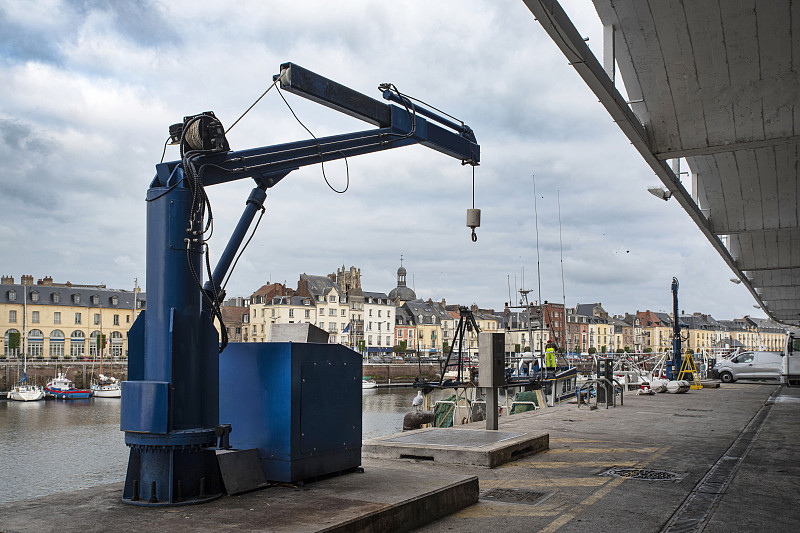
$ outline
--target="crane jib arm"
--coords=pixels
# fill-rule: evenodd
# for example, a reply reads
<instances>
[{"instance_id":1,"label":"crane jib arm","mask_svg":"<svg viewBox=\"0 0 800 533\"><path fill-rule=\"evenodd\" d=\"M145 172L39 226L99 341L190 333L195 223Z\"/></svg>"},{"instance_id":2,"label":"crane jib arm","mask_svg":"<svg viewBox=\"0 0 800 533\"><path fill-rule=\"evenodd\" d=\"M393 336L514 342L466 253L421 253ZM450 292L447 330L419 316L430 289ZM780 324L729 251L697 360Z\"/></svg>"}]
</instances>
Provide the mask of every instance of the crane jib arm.
<instances>
[{"instance_id":1,"label":"crane jib arm","mask_svg":"<svg viewBox=\"0 0 800 533\"><path fill-rule=\"evenodd\" d=\"M276 77L282 89L375 125L379 128L368 130L257 148L208 154L196 159L198 166L207 165L203 173L203 185L212 185L247 178L266 181L270 186L278 182L269 176L283 175L304 166L416 144L420 144L460 160L465 164L478 165L480 160L480 148L471 129L465 125L460 125L426 108L414 106L405 98L406 108L379 101L291 63L285 63ZM158 164L154 186L165 186L180 161ZM404 97L384 90L384 98L403 103Z\"/></svg>"}]
</instances>

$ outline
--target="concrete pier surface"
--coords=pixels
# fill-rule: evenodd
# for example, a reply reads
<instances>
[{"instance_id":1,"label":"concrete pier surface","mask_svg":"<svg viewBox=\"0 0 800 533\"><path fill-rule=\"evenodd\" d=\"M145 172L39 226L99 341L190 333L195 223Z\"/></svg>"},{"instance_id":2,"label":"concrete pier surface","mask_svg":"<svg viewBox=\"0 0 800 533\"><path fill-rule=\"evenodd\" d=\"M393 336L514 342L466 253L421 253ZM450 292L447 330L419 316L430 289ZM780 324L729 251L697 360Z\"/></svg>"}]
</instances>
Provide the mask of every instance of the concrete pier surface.
<instances>
[{"instance_id":1,"label":"concrete pier surface","mask_svg":"<svg viewBox=\"0 0 800 533\"><path fill-rule=\"evenodd\" d=\"M236 531L441 531L651 532L668 531L800 531L800 394L800 390L771 383L739 382L714 389L693 390L679 395L638 396L626 394L623 406L593 410L571 404L501 418L499 432L549 436L549 448L490 468L434 460L363 457L363 472L297 486L278 485L196 506L164 508L138 508L122 504L119 484L0 505L0 531L131 531L135 530ZM482 422L464 429L482 430Z\"/></svg>"}]
</instances>

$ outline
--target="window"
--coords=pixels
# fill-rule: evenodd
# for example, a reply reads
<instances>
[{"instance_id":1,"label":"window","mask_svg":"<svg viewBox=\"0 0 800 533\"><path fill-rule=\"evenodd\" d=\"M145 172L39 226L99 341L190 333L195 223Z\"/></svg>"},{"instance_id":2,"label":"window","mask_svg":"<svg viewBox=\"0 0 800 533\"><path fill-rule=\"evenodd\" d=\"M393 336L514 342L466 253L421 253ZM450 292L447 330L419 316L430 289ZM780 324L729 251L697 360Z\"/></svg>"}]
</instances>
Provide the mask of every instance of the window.
<instances>
[{"instance_id":1,"label":"window","mask_svg":"<svg viewBox=\"0 0 800 533\"><path fill-rule=\"evenodd\" d=\"M76 293L72 295L73 302L76 304L78 304L81 302L81 298L79 293Z\"/></svg>"},{"instance_id":2,"label":"window","mask_svg":"<svg viewBox=\"0 0 800 533\"><path fill-rule=\"evenodd\" d=\"M379 322L377 323L378 327L378 331L381 331L381 328L382 322Z\"/></svg>"},{"instance_id":3,"label":"window","mask_svg":"<svg viewBox=\"0 0 800 533\"><path fill-rule=\"evenodd\" d=\"M305 318L308 319L310 318L310 310L305 310Z\"/></svg>"},{"instance_id":4,"label":"window","mask_svg":"<svg viewBox=\"0 0 800 533\"><path fill-rule=\"evenodd\" d=\"M56 292L52 294L52 301L55 303L60 303L61 300L60 293Z\"/></svg>"},{"instance_id":5,"label":"window","mask_svg":"<svg viewBox=\"0 0 800 533\"><path fill-rule=\"evenodd\" d=\"M64 353L64 342L65 340L63 332L59 330L53 330L50 335L49 344L49 357L63 357Z\"/></svg>"},{"instance_id":6,"label":"window","mask_svg":"<svg viewBox=\"0 0 800 533\"><path fill-rule=\"evenodd\" d=\"M342 309L340 314L341 314L342 317L346 317L346 310L344 309Z\"/></svg>"},{"instance_id":7,"label":"window","mask_svg":"<svg viewBox=\"0 0 800 533\"><path fill-rule=\"evenodd\" d=\"M120 325L119 318L119 314L114 314L113 317L113 325L118 326Z\"/></svg>"},{"instance_id":8,"label":"window","mask_svg":"<svg viewBox=\"0 0 800 533\"><path fill-rule=\"evenodd\" d=\"M377 316L380 317L381 317L381 310L378 310Z\"/></svg>"},{"instance_id":9,"label":"window","mask_svg":"<svg viewBox=\"0 0 800 533\"><path fill-rule=\"evenodd\" d=\"M71 334L70 343L70 356L74 358L77 357L82 357L85 353L85 337L82 331L76 330Z\"/></svg>"},{"instance_id":10,"label":"window","mask_svg":"<svg viewBox=\"0 0 800 533\"><path fill-rule=\"evenodd\" d=\"M373 342L372 337L370 334L368 337L368 344L372 344Z\"/></svg>"},{"instance_id":11,"label":"window","mask_svg":"<svg viewBox=\"0 0 800 533\"><path fill-rule=\"evenodd\" d=\"M76 325L81 324L81 314L80 312L76 312L75 315L75 322L74 322Z\"/></svg>"},{"instance_id":12,"label":"window","mask_svg":"<svg viewBox=\"0 0 800 533\"><path fill-rule=\"evenodd\" d=\"M388 336L386 336L386 345L389 346L390 344L390 337Z\"/></svg>"},{"instance_id":13,"label":"window","mask_svg":"<svg viewBox=\"0 0 800 533\"><path fill-rule=\"evenodd\" d=\"M32 292L31 293L31 301L34 302L38 302L39 300L39 296L40 296L38 291L34 291Z\"/></svg>"},{"instance_id":14,"label":"window","mask_svg":"<svg viewBox=\"0 0 800 533\"><path fill-rule=\"evenodd\" d=\"M32 311L32 323L38 323L40 322L40 318L39 311Z\"/></svg>"},{"instance_id":15,"label":"window","mask_svg":"<svg viewBox=\"0 0 800 533\"><path fill-rule=\"evenodd\" d=\"M111 302L113 306L117 306L119 302L119 300L118 296L115 295L111 297Z\"/></svg>"},{"instance_id":16,"label":"window","mask_svg":"<svg viewBox=\"0 0 800 533\"><path fill-rule=\"evenodd\" d=\"M100 300L98 295L92 295L91 298L91 303L94 305L98 305Z\"/></svg>"},{"instance_id":17,"label":"window","mask_svg":"<svg viewBox=\"0 0 800 533\"><path fill-rule=\"evenodd\" d=\"M324 329L324 322L319 322L319 327L320 329Z\"/></svg>"},{"instance_id":18,"label":"window","mask_svg":"<svg viewBox=\"0 0 800 533\"><path fill-rule=\"evenodd\" d=\"M389 314L391 313L388 309L387 311L387 315L386 313L387 318L390 318L391 315Z\"/></svg>"},{"instance_id":19,"label":"window","mask_svg":"<svg viewBox=\"0 0 800 533\"><path fill-rule=\"evenodd\" d=\"M336 296L330 296L329 300L331 303L335 303L336 301Z\"/></svg>"},{"instance_id":20,"label":"window","mask_svg":"<svg viewBox=\"0 0 800 533\"><path fill-rule=\"evenodd\" d=\"M94 325L100 325L100 315L99 313L95 313L94 316Z\"/></svg>"},{"instance_id":21,"label":"window","mask_svg":"<svg viewBox=\"0 0 800 533\"><path fill-rule=\"evenodd\" d=\"M54 315L53 320L54 324L60 324L61 322L61 312L54 312Z\"/></svg>"},{"instance_id":22,"label":"window","mask_svg":"<svg viewBox=\"0 0 800 533\"><path fill-rule=\"evenodd\" d=\"M131 316L130 315L126 315L126 323L130 323Z\"/></svg>"},{"instance_id":23,"label":"window","mask_svg":"<svg viewBox=\"0 0 800 533\"><path fill-rule=\"evenodd\" d=\"M9 322L12 323L16 323L17 319L17 311L15 310L10 310L9 313Z\"/></svg>"},{"instance_id":24,"label":"window","mask_svg":"<svg viewBox=\"0 0 800 533\"><path fill-rule=\"evenodd\" d=\"M123 337L121 333L116 331L111 333L111 353L112 357L118 357L123 355Z\"/></svg>"},{"instance_id":25,"label":"window","mask_svg":"<svg viewBox=\"0 0 800 533\"><path fill-rule=\"evenodd\" d=\"M34 357L41 357L43 354L43 346L44 340L42 331L37 329L32 329L28 334L28 355Z\"/></svg>"},{"instance_id":26,"label":"window","mask_svg":"<svg viewBox=\"0 0 800 533\"><path fill-rule=\"evenodd\" d=\"M9 301L15 301L16 299L16 291L14 290L9 290L8 293L8 297Z\"/></svg>"},{"instance_id":27,"label":"window","mask_svg":"<svg viewBox=\"0 0 800 533\"><path fill-rule=\"evenodd\" d=\"M292 318L294 317L294 309L289 309L289 317Z\"/></svg>"},{"instance_id":28,"label":"window","mask_svg":"<svg viewBox=\"0 0 800 533\"><path fill-rule=\"evenodd\" d=\"M329 308L329 316L336 316L336 314L335 309L331 308L330 310Z\"/></svg>"}]
</instances>

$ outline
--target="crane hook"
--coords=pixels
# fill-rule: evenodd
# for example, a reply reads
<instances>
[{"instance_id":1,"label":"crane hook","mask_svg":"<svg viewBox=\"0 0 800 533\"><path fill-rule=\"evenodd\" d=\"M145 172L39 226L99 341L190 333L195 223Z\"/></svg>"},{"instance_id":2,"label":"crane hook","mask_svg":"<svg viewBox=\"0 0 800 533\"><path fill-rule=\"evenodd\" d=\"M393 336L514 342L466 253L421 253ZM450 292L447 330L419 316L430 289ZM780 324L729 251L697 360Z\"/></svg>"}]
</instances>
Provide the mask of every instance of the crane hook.
<instances>
[{"instance_id":1,"label":"crane hook","mask_svg":"<svg viewBox=\"0 0 800 533\"><path fill-rule=\"evenodd\" d=\"M477 242L478 238L474 228L472 229L471 238L473 242Z\"/></svg>"}]
</instances>

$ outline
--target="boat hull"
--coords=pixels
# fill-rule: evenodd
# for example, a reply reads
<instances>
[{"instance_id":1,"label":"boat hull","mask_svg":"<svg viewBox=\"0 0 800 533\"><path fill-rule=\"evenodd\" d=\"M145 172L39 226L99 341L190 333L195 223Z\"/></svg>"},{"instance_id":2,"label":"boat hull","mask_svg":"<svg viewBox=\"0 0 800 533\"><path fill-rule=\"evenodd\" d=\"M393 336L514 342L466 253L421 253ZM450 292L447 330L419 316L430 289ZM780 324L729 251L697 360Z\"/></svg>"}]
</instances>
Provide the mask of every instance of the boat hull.
<instances>
[{"instance_id":1,"label":"boat hull","mask_svg":"<svg viewBox=\"0 0 800 533\"><path fill-rule=\"evenodd\" d=\"M15 401L36 401L44 399L45 392L40 387L26 387L24 388L13 388L8 394L8 398Z\"/></svg>"},{"instance_id":2,"label":"boat hull","mask_svg":"<svg viewBox=\"0 0 800 533\"><path fill-rule=\"evenodd\" d=\"M91 390L72 389L66 390L52 389L46 387L45 392L47 396L57 399L71 400L72 399L88 399L91 394Z\"/></svg>"},{"instance_id":3,"label":"boat hull","mask_svg":"<svg viewBox=\"0 0 800 533\"><path fill-rule=\"evenodd\" d=\"M102 398L121 398L121 389L118 387L99 387L101 388L92 387L92 396Z\"/></svg>"}]
</instances>

